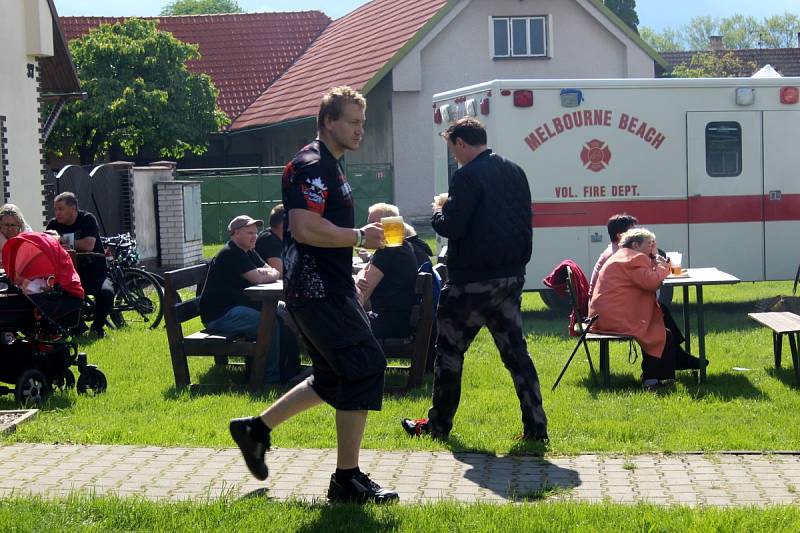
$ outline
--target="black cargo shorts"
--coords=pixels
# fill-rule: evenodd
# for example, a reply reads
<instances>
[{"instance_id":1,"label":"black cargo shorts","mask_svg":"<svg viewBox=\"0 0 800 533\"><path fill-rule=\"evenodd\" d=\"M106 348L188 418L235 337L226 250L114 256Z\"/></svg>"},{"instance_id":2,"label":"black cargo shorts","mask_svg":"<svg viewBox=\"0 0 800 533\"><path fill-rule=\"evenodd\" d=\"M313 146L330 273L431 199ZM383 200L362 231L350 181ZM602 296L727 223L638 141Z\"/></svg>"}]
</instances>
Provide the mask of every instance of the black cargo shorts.
<instances>
[{"instance_id":1,"label":"black cargo shorts","mask_svg":"<svg viewBox=\"0 0 800 533\"><path fill-rule=\"evenodd\" d=\"M313 373L306 381L326 403L339 410L380 410L382 405L385 371L387 364L384 353L372 334L367 316L354 295L328 297L320 299L296 300L287 302L287 308L296 323L312 359Z\"/></svg>"}]
</instances>

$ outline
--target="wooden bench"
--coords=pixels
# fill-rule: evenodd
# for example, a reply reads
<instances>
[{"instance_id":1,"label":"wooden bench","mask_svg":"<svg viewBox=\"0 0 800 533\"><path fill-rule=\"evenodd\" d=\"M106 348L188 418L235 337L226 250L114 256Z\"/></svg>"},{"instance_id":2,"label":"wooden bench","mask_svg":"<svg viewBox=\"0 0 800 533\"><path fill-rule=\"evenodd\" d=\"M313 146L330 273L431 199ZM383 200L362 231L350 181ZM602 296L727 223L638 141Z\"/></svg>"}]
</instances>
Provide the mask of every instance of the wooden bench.
<instances>
[{"instance_id":1,"label":"wooden bench","mask_svg":"<svg viewBox=\"0 0 800 533\"><path fill-rule=\"evenodd\" d=\"M428 273L418 273L416 281L415 292L420 298L419 303L412 306L409 322L414 333L411 337L396 339L391 338L383 339L377 339L387 358L393 358L410 359L410 366L390 365L389 368L408 370L409 373L405 388L415 388L421 385L426 366L433 323L433 315L432 275Z\"/></svg>"},{"instance_id":2,"label":"wooden bench","mask_svg":"<svg viewBox=\"0 0 800 533\"><path fill-rule=\"evenodd\" d=\"M182 324L200 315L199 302L199 294L190 300L182 301L178 291L204 283L209 269L207 263L166 272L164 276L165 284L165 295L164 317L176 387L181 388L190 386L191 382L188 365L188 356L214 356L217 363L227 363L227 356L240 356L253 359L256 354L256 342L244 339L235 334L223 335L209 333L204 330L184 335ZM258 376L256 372L252 372L250 378L250 387L255 390L263 387L263 376ZM259 354L266 359L267 353Z\"/></svg>"},{"instance_id":3,"label":"wooden bench","mask_svg":"<svg viewBox=\"0 0 800 533\"><path fill-rule=\"evenodd\" d=\"M783 339L783 335L788 335L789 343L792 357L792 361L796 382L800 386L800 355L798 355L798 346L800 343L800 316L790 312L764 312L762 313L749 313L748 317L769 328L773 331L773 350L776 369L781 367L781 362Z\"/></svg>"}]
</instances>

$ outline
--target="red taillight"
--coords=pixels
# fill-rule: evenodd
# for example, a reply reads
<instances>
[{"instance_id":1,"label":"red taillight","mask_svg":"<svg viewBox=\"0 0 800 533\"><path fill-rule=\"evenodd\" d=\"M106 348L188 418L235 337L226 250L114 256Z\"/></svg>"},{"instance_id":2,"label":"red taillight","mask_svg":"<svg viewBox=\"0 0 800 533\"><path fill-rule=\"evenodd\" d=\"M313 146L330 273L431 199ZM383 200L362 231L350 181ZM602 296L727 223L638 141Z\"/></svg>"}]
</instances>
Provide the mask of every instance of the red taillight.
<instances>
[{"instance_id":1,"label":"red taillight","mask_svg":"<svg viewBox=\"0 0 800 533\"><path fill-rule=\"evenodd\" d=\"M487 98L483 98L480 103L480 111L482 115L487 115L489 114L490 106L490 100L487 96Z\"/></svg>"},{"instance_id":2,"label":"red taillight","mask_svg":"<svg viewBox=\"0 0 800 533\"><path fill-rule=\"evenodd\" d=\"M437 124L441 124L442 120L442 115L440 109L436 107L433 114L434 116L434 123Z\"/></svg>"},{"instance_id":3,"label":"red taillight","mask_svg":"<svg viewBox=\"0 0 800 533\"><path fill-rule=\"evenodd\" d=\"M797 104L800 99L800 89L797 87L781 87L780 92L780 102L783 104Z\"/></svg>"},{"instance_id":4,"label":"red taillight","mask_svg":"<svg viewBox=\"0 0 800 533\"><path fill-rule=\"evenodd\" d=\"M534 99L532 90L515 90L513 93L513 102L515 107L532 107Z\"/></svg>"}]
</instances>

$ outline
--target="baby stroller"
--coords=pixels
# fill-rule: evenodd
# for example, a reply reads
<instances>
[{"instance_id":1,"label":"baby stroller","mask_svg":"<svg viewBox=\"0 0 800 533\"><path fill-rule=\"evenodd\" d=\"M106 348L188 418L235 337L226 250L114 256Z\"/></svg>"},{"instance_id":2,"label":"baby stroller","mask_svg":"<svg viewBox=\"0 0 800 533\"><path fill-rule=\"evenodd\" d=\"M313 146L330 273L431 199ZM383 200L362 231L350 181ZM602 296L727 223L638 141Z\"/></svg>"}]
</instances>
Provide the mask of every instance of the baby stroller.
<instances>
[{"instance_id":1,"label":"baby stroller","mask_svg":"<svg viewBox=\"0 0 800 533\"><path fill-rule=\"evenodd\" d=\"M18 403L37 404L46 400L54 386L62 389L76 386L75 377L69 367L76 366L80 373L77 382L77 393L92 392L96 394L106 391L107 383L105 376L96 366L87 364L86 354L78 351L77 343L68 332L80 322L84 293L70 256L60 245L57 239L47 234L30 232L18 235L8 240L2 251L3 264L6 268L3 282L8 287L0 293L0 381L16 385L14 389L0 385L0 395L13 392Z\"/></svg>"}]
</instances>

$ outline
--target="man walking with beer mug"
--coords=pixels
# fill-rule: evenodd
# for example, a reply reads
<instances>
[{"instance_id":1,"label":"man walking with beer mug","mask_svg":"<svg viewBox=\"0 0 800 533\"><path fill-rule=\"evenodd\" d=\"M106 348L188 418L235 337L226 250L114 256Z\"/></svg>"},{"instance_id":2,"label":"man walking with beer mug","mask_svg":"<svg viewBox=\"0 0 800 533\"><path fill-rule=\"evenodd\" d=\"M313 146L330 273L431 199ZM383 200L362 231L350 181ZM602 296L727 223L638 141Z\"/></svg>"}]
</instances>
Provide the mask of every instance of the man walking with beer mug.
<instances>
[{"instance_id":1,"label":"man walking with beer mug","mask_svg":"<svg viewBox=\"0 0 800 533\"><path fill-rule=\"evenodd\" d=\"M522 331L521 300L526 265L530 259L532 250L532 215L530 190L524 171L516 164L494 153L487 146L486 130L478 120L468 117L458 120L441 134L461 167L452 176L448 195L440 195L434 199L432 223L435 232L448 239L448 281L441 293L437 313L438 330L432 403L426 419L403 419L402 426L412 436L427 434L437 438L448 438L460 399L464 355L481 327L487 326L493 337L502 361L511 374L520 404L523 426L522 439L534 441L547 441L547 419L543 409L539 380Z\"/></svg>"},{"instance_id":2,"label":"man walking with beer mug","mask_svg":"<svg viewBox=\"0 0 800 533\"><path fill-rule=\"evenodd\" d=\"M330 501L387 503L399 499L396 492L382 488L359 469L359 453L368 411L381 409L386 359L370 329L368 318L358 302L351 273L353 247L380 248L383 243L383 232L379 224L370 224L355 230L352 191L339 161L346 151L358 149L364 134L366 101L361 94L348 87L332 88L322 99L318 116L318 138L298 152L284 170L282 186L284 207L287 213L283 244L284 292L288 309L303 337L312 361L313 375L286 393L259 416L230 420L230 431L253 475L260 480L267 479L268 471L264 456L270 445L270 435L277 425L323 401L336 409L337 455L336 473L332 474L327 495Z\"/></svg>"}]
</instances>

